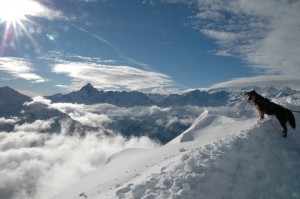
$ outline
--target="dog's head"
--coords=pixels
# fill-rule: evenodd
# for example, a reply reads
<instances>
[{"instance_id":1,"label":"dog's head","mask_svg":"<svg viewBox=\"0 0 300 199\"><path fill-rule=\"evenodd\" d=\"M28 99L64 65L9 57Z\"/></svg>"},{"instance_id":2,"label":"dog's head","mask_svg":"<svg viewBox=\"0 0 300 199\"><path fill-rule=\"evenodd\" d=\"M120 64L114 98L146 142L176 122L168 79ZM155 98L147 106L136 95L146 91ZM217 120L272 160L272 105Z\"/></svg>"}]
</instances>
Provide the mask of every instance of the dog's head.
<instances>
[{"instance_id":1,"label":"dog's head","mask_svg":"<svg viewBox=\"0 0 300 199\"><path fill-rule=\"evenodd\" d=\"M246 92L246 95L248 95L248 100L251 101L249 100L255 101L259 95L257 94L255 90L253 90L249 92Z\"/></svg>"}]
</instances>

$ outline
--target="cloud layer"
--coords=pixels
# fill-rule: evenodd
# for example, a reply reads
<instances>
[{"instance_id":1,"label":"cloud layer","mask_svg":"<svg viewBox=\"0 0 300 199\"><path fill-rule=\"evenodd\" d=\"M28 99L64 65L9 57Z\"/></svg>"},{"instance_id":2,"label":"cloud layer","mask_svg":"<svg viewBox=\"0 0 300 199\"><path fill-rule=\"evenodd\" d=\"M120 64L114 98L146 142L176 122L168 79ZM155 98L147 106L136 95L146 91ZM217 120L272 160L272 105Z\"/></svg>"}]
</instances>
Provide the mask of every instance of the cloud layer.
<instances>
[{"instance_id":1,"label":"cloud layer","mask_svg":"<svg viewBox=\"0 0 300 199\"><path fill-rule=\"evenodd\" d=\"M80 179L83 175L105 163L110 155L126 148L138 148L153 147L158 144L145 137L126 139L120 135L111 137L107 137L100 133L88 133L85 137L75 136L69 136L62 134L41 134L32 132L33 128L28 128L28 123L26 128L18 128L16 132L8 133L4 132L0 132L0 176L1 180L0 189L0 198L12 199L25 198L31 199L48 198L58 193L66 188L66 187ZM36 127L38 125L32 124Z\"/></svg>"},{"instance_id":2,"label":"cloud layer","mask_svg":"<svg viewBox=\"0 0 300 199\"><path fill-rule=\"evenodd\" d=\"M291 77L282 75L267 75L263 76L248 77L242 78L236 78L229 81L225 82L218 83L211 86L213 88L243 88L251 86L266 87L272 86L276 88L283 89L281 88L289 87L296 90L299 90L300 81L299 78L295 77Z\"/></svg>"},{"instance_id":3,"label":"cloud layer","mask_svg":"<svg viewBox=\"0 0 300 199\"><path fill-rule=\"evenodd\" d=\"M194 120L203 110L203 108L190 106L184 107L177 107L161 108L157 106L122 108L107 104L100 104L90 105L63 103L54 103L42 97L35 97L32 102L25 103L26 106L37 106L42 104L50 109L56 109L67 114L73 119L85 126L94 129L93 131L89 130L84 131L85 136L81 136L80 127L70 132L70 126L67 121L61 121L60 125L62 129L59 133L50 133L51 125L55 125L55 118L44 120L37 120L30 122L20 123L20 118L0 118L0 124L8 124L15 125L11 133L0 132L0 177L2 180L0 186L0 198L14 199L21 198L35 199L51 197L65 189L71 184L82 178L85 174L104 164L111 155L127 148L145 148L158 146L158 143L143 136L136 137L132 136L124 137L117 133L116 129L127 127L129 123L132 124L140 123L145 126L131 130L141 135L145 134L145 130L151 130L163 135L168 135L168 132L173 131L183 125L189 126ZM47 114L47 109L45 109L43 114ZM158 128L163 130L156 132ZM170 133L169 136L175 136ZM45 133L37 133L42 131Z\"/></svg>"},{"instance_id":4,"label":"cloud layer","mask_svg":"<svg viewBox=\"0 0 300 199\"><path fill-rule=\"evenodd\" d=\"M34 72L35 69L31 66L31 63L30 63L24 59L20 58L12 57L1 57L0 60L0 71L3 71L9 74L10 74L11 77L15 78L19 78L27 80L33 83L39 83L44 82L47 80L46 79L40 76L35 73Z\"/></svg>"},{"instance_id":5,"label":"cloud layer","mask_svg":"<svg viewBox=\"0 0 300 199\"><path fill-rule=\"evenodd\" d=\"M277 76L278 82L284 83L281 79L286 79L285 83L299 84L299 81L296 82L292 81L299 77L300 73L300 35L298 34L300 31L300 2L296 1L252 0L253 1L235 0L214 0L210 1L202 0L193 0L188 2L180 0L164 0L164 2L171 3L186 3L196 9L196 13L192 18L191 23L193 27L208 37L216 41L219 45L220 49L212 49L210 52L220 56L236 56L243 60L248 66L252 68L254 73L260 75L274 75L263 82L266 84L269 79L274 80L267 85L272 85ZM255 79L260 81L266 76L263 76ZM236 86L240 81L233 80L231 83L236 82ZM252 79L248 79L249 84Z\"/></svg>"},{"instance_id":6,"label":"cloud layer","mask_svg":"<svg viewBox=\"0 0 300 199\"><path fill-rule=\"evenodd\" d=\"M167 75L161 73L144 70L124 65L120 65L114 60L105 60L100 58L86 57L75 55L63 55L57 52L52 52L46 57L40 57L30 60L24 58L10 57L4 57L0 58L0 70L8 74L12 80L16 78L26 80L32 83L52 82L54 75L64 75L68 77L61 82L56 84L57 87L65 91L71 91L78 90L89 82L98 89L105 90L134 90L147 91L164 89L165 90L171 89L175 86L173 80ZM47 74L47 79L37 74L37 66L43 63L50 66L49 74ZM47 72L48 68L44 68Z\"/></svg>"},{"instance_id":7,"label":"cloud layer","mask_svg":"<svg viewBox=\"0 0 300 199\"><path fill-rule=\"evenodd\" d=\"M64 74L71 78L71 84L69 87L70 90L77 90L81 88L84 84L90 83L99 89L108 90L150 90L174 85L170 77L164 74L153 72L143 70L128 66L113 65L106 63L102 63L82 61L73 61L59 60L61 61L53 65L52 70L55 73L60 74ZM63 85L59 85L60 87Z\"/></svg>"}]
</instances>

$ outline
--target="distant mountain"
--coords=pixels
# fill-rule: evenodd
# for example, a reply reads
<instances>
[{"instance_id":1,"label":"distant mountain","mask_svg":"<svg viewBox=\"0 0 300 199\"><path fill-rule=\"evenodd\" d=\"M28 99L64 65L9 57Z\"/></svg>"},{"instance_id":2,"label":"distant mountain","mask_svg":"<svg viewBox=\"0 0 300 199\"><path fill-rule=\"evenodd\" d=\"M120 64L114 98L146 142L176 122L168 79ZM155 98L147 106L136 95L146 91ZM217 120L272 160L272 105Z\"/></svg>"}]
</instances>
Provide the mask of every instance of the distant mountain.
<instances>
[{"instance_id":1,"label":"distant mountain","mask_svg":"<svg viewBox=\"0 0 300 199\"><path fill-rule=\"evenodd\" d=\"M230 93L226 91L215 91L217 90L205 91L195 90L181 95L177 94L166 95L154 94L145 94L141 92L133 91L129 92L123 91L122 92L116 91L100 91L95 88L90 84L87 84L78 91L74 91L68 94L62 95L63 94L58 94L51 96L45 97L55 102L78 103L87 104L106 103L111 104L122 107L143 106L157 105L160 106L183 106L187 105L204 106L216 106L225 105L229 97Z\"/></svg>"},{"instance_id":2,"label":"distant mountain","mask_svg":"<svg viewBox=\"0 0 300 199\"><path fill-rule=\"evenodd\" d=\"M25 123L32 123L38 120L45 121L52 119L53 121L51 127L46 132L61 132L61 122L68 121L70 131L76 128L80 128L80 124L72 119L68 114L61 112L55 109L49 109L45 104L39 104L25 105L26 101L27 102L33 101L31 100L33 99L25 95L21 94L15 90L7 86L0 88L0 117L9 118L16 118L16 123L0 123L0 131L5 131L9 132L14 130L15 124L21 125Z\"/></svg>"},{"instance_id":3,"label":"distant mountain","mask_svg":"<svg viewBox=\"0 0 300 199\"><path fill-rule=\"evenodd\" d=\"M100 91L95 88L89 83L83 87L78 91L74 91L68 94L62 95L58 95L58 94L51 96L45 97L55 102L78 103L87 104L106 103L111 104L122 107L141 106L148 106L153 104L153 101L143 93L134 91L129 92L121 91L123 92L115 91L110 91L106 92L104 91Z\"/></svg>"},{"instance_id":4,"label":"distant mountain","mask_svg":"<svg viewBox=\"0 0 300 199\"><path fill-rule=\"evenodd\" d=\"M23 104L26 102L32 101L31 100L31 98L22 94L7 86L0 88L0 117L6 116L13 116L18 115L20 111L24 108Z\"/></svg>"},{"instance_id":5,"label":"distant mountain","mask_svg":"<svg viewBox=\"0 0 300 199\"><path fill-rule=\"evenodd\" d=\"M169 95L167 98L160 102L161 107L162 106L182 106L186 105L205 106L219 106L226 105L230 95L230 93L226 91L215 91L217 90L206 91L194 90L187 93L181 95L175 94Z\"/></svg>"},{"instance_id":6,"label":"distant mountain","mask_svg":"<svg viewBox=\"0 0 300 199\"><path fill-rule=\"evenodd\" d=\"M149 93L145 94L154 102L156 103L160 103L168 97L168 95L165 95L153 93Z\"/></svg>"}]
</instances>

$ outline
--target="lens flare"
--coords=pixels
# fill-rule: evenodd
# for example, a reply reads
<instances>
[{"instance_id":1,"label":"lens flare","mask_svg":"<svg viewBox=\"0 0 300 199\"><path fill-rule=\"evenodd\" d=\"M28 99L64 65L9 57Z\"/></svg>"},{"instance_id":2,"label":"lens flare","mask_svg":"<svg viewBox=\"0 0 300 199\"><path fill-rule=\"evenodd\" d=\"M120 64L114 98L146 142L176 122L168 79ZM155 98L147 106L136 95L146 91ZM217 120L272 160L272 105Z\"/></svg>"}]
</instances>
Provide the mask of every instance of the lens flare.
<instances>
[{"instance_id":1,"label":"lens flare","mask_svg":"<svg viewBox=\"0 0 300 199\"><path fill-rule=\"evenodd\" d=\"M11 0L7 1L0 1L0 21L1 23L5 22L10 25L13 24L13 25L17 23L22 23L22 20L27 20L26 17L28 15L34 16L38 15L44 11L43 6L36 1L28 0Z\"/></svg>"},{"instance_id":2,"label":"lens flare","mask_svg":"<svg viewBox=\"0 0 300 199\"><path fill-rule=\"evenodd\" d=\"M41 4L37 1L29 0L0 0L0 26L4 26L3 30L4 32L2 40L2 43L0 47L0 54L3 54L4 48L8 47L12 48L16 48L16 44L21 36L26 35L32 43L36 46L36 42L34 40L32 36L32 32L26 27L28 24L32 24L37 25L27 17L32 16L37 16L42 15L47 8ZM9 45L13 43L15 45Z\"/></svg>"}]
</instances>

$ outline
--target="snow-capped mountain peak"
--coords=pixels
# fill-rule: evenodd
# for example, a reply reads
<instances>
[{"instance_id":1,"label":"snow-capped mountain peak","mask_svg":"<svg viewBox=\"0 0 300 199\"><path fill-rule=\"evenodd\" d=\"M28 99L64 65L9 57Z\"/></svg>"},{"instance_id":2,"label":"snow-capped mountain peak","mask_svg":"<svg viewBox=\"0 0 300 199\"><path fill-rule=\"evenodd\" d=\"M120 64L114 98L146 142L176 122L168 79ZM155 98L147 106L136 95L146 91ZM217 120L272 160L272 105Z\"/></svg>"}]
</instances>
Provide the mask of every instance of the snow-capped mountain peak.
<instances>
[{"instance_id":1,"label":"snow-capped mountain peak","mask_svg":"<svg viewBox=\"0 0 300 199\"><path fill-rule=\"evenodd\" d=\"M89 83L87 84L80 89L81 92L84 92L92 94L93 93L97 94L99 91L95 88L92 86L93 85Z\"/></svg>"}]
</instances>

